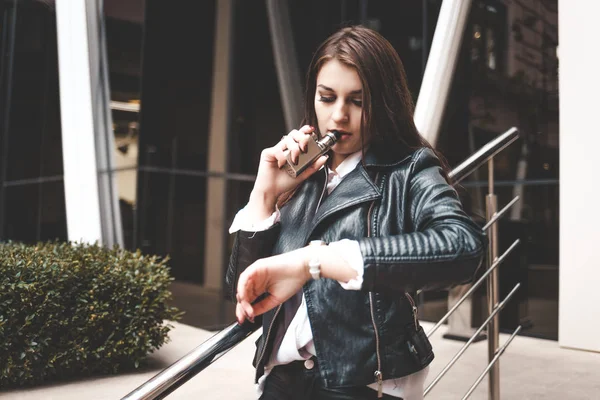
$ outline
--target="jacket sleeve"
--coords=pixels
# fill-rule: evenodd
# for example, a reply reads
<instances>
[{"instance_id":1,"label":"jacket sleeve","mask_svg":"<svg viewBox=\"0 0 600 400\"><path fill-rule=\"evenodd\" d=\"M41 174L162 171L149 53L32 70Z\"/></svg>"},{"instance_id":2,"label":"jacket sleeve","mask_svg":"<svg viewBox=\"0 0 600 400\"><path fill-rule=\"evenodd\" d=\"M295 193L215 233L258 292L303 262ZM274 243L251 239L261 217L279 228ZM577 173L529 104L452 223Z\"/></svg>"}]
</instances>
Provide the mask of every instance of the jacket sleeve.
<instances>
[{"instance_id":1,"label":"jacket sleeve","mask_svg":"<svg viewBox=\"0 0 600 400\"><path fill-rule=\"evenodd\" d=\"M482 261L487 242L485 234L464 212L456 191L446 181L442 175L439 160L430 149L422 149L415 154L409 172L405 205L410 208L404 212L409 233L391 236L364 238L359 241L364 263L363 290L376 291L402 290L407 291L442 289L471 280Z\"/></svg>"},{"instance_id":2,"label":"jacket sleeve","mask_svg":"<svg viewBox=\"0 0 600 400\"><path fill-rule=\"evenodd\" d=\"M266 230L254 232L240 230L235 233L234 242L225 279L227 297L236 303L237 283L240 275L248 266L258 259L270 256L280 231L280 224L278 223Z\"/></svg>"}]
</instances>

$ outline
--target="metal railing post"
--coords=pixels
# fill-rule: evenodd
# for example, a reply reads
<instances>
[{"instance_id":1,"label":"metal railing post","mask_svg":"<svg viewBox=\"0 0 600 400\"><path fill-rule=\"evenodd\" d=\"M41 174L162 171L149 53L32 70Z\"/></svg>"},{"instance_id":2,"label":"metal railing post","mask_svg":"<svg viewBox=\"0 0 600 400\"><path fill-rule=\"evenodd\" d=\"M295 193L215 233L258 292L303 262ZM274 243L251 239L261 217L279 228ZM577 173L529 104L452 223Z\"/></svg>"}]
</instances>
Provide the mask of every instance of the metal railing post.
<instances>
[{"instance_id":1,"label":"metal railing post","mask_svg":"<svg viewBox=\"0 0 600 400\"><path fill-rule=\"evenodd\" d=\"M520 283L518 283L511 291L506 297L490 315L473 335L463 346L456 354L446 366L427 387L424 392L423 397L427 396L434 387L440 380L448 371L458 360L467 349L475 340L477 336L481 333L486 326L488 326L491 320L497 317L497 315L504 307L514 294L520 287Z\"/></svg>"},{"instance_id":2,"label":"metal railing post","mask_svg":"<svg viewBox=\"0 0 600 400\"><path fill-rule=\"evenodd\" d=\"M493 219L497 210L497 197L494 193L494 172L493 157L488 160L488 171L489 193L486 197L486 216L488 221ZM497 314L491 320L488 327L488 355L490 363L494 358L499 342L499 317ZM491 316L498 303L498 294L499 290L498 273L498 269L494 269L488 277L488 311ZM492 400L500 400L499 371L499 360L491 368L489 372L489 394L488 398ZM493 224L488 232L489 234L489 242L487 262L487 267L490 268L496 260L498 255L497 224Z\"/></svg>"},{"instance_id":3,"label":"metal railing post","mask_svg":"<svg viewBox=\"0 0 600 400\"><path fill-rule=\"evenodd\" d=\"M496 356L494 358L486 368L482 374L481 374L462 399L462 400L466 400L471 395L478 385L484 378L485 376L490 370L498 361L500 357L515 337L521 330L523 326L518 326L517 328L501 348L497 352Z\"/></svg>"}]
</instances>

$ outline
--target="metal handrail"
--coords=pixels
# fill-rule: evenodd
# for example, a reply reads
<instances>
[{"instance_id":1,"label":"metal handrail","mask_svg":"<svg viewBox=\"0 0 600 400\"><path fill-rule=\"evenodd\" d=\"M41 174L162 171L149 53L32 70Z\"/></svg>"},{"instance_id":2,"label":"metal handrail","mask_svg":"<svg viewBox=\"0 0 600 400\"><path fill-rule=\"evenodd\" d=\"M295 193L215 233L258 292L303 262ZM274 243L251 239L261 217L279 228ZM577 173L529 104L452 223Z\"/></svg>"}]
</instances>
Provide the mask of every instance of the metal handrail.
<instances>
[{"instance_id":1,"label":"metal handrail","mask_svg":"<svg viewBox=\"0 0 600 400\"><path fill-rule=\"evenodd\" d=\"M425 397L454 364L472 343L477 337L496 315L499 311L503 309L506 304L514 294L520 287L520 283L518 283L511 291L506 297L494 310L484 322L473 335L463 346L434 380L429 385L424 392Z\"/></svg>"},{"instance_id":2,"label":"metal handrail","mask_svg":"<svg viewBox=\"0 0 600 400\"><path fill-rule=\"evenodd\" d=\"M471 287L457 302L436 324L436 325L429 330L425 335L429 338L453 313L485 280L494 269L497 268L512 251L520 242L518 238L505 252L501 257L497 259L491 267L482 275L478 281L471 286Z\"/></svg>"},{"instance_id":3,"label":"metal handrail","mask_svg":"<svg viewBox=\"0 0 600 400\"><path fill-rule=\"evenodd\" d=\"M438 329L479 286L504 259L521 241L517 239L505 252L500 258L496 260L493 264L480 278L456 303L437 323L427 334L428 338ZM481 229L485 232L495 224L510 208L513 205L519 200L519 196L517 196L499 212L494 214L493 218Z\"/></svg>"},{"instance_id":4,"label":"metal handrail","mask_svg":"<svg viewBox=\"0 0 600 400\"><path fill-rule=\"evenodd\" d=\"M230 350L261 327L259 323L252 323L246 321L241 325L235 323L216 334L174 363L122 398L122 400L146 400L163 399Z\"/></svg>"},{"instance_id":5,"label":"metal handrail","mask_svg":"<svg viewBox=\"0 0 600 400\"><path fill-rule=\"evenodd\" d=\"M495 356L475 382L468 391L462 399L463 400L467 399L473 392L489 371L493 367L517 334L521 331L522 327L520 324L513 333L507 340L504 345L500 348Z\"/></svg>"},{"instance_id":6,"label":"metal handrail","mask_svg":"<svg viewBox=\"0 0 600 400\"><path fill-rule=\"evenodd\" d=\"M449 176L453 183L457 184L472 173L480 166L500 152L519 138L519 132L516 127L512 127L504 133L488 143L450 172Z\"/></svg>"},{"instance_id":7,"label":"metal handrail","mask_svg":"<svg viewBox=\"0 0 600 400\"><path fill-rule=\"evenodd\" d=\"M243 325L233 324L218 333L189 353L122 398L122 400L149 400L162 399L171 393L215 361L259 328L259 324L252 324L246 321ZM473 172L482 164L500 152L518 138L518 129L513 127L487 144L450 172L449 177L455 185Z\"/></svg>"},{"instance_id":8,"label":"metal handrail","mask_svg":"<svg viewBox=\"0 0 600 400\"><path fill-rule=\"evenodd\" d=\"M502 210L494 214L494 215L482 229L483 231L487 231L492 225L506 213L520 198L519 196L515 196L512 201L507 204Z\"/></svg>"}]
</instances>

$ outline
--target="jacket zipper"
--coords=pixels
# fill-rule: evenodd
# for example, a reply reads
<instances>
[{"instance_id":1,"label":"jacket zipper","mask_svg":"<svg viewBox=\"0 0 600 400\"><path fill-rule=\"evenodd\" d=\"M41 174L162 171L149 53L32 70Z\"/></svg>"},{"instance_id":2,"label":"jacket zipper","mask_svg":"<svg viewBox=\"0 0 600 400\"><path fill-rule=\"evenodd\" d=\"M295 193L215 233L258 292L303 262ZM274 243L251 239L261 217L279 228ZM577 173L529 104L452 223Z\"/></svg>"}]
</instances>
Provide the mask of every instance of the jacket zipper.
<instances>
[{"instance_id":1,"label":"jacket zipper","mask_svg":"<svg viewBox=\"0 0 600 400\"><path fill-rule=\"evenodd\" d=\"M411 295L407 292L405 292L405 295L411 305L412 309L412 313L414 321L415 328L417 331L419 327L418 318L418 309L414 300Z\"/></svg>"},{"instance_id":2,"label":"jacket zipper","mask_svg":"<svg viewBox=\"0 0 600 400\"><path fill-rule=\"evenodd\" d=\"M267 333L262 351L259 357L256 365L258 366L262 360L264 356L269 338L275 321L282 307L282 304L280 304L275 313L268 330ZM325 192L327 187L328 179L328 171L326 166L325 168L325 183L315 211L316 212L319 208Z\"/></svg>"},{"instance_id":3,"label":"jacket zipper","mask_svg":"<svg viewBox=\"0 0 600 400\"><path fill-rule=\"evenodd\" d=\"M380 348L380 341L378 332L374 316L373 297L373 292L369 293L372 323L374 328L376 340L376 350L378 369L373 373L377 383L378 393L378 398L383 398L383 375L381 369L381 360L379 346Z\"/></svg>"},{"instance_id":4,"label":"jacket zipper","mask_svg":"<svg viewBox=\"0 0 600 400\"><path fill-rule=\"evenodd\" d=\"M284 304L280 304L277 309L272 320L268 330L267 333L261 353L256 364L258 367L264 356L270 335L275 322L278 315L283 305Z\"/></svg>"},{"instance_id":5,"label":"jacket zipper","mask_svg":"<svg viewBox=\"0 0 600 400\"><path fill-rule=\"evenodd\" d=\"M372 322L374 329L376 341L377 370L373 373L377 384L378 398L383 398L383 375L381 366L380 343L380 339L375 319L374 306L373 292L369 292L370 308ZM369 209L367 219L367 237L371 237L371 217L372 211L374 207L375 201L373 201ZM375 182L377 182L378 174L376 175Z\"/></svg>"},{"instance_id":6,"label":"jacket zipper","mask_svg":"<svg viewBox=\"0 0 600 400\"><path fill-rule=\"evenodd\" d=\"M325 181L323 189L321 194L316 208L315 213L315 215L319 208L325 192L327 188L328 182L328 168L326 165L324 169L325 171Z\"/></svg>"}]
</instances>

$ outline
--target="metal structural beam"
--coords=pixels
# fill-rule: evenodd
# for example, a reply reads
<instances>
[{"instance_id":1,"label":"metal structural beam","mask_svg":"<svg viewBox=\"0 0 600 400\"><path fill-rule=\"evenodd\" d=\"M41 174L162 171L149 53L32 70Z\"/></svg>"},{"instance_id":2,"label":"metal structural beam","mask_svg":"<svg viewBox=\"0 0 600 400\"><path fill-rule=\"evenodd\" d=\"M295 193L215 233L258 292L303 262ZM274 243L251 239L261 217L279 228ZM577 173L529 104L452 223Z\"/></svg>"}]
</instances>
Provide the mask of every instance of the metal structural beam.
<instances>
[{"instance_id":1,"label":"metal structural beam","mask_svg":"<svg viewBox=\"0 0 600 400\"><path fill-rule=\"evenodd\" d=\"M422 136L426 139L435 147L439 135L439 131L454 73L471 4L472 0L444 0L441 7L436 27L415 110L414 120L417 127Z\"/></svg>"},{"instance_id":2,"label":"metal structural beam","mask_svg":"<svg viewBox=\"0 0 600 400\"><path fill-rule=\"evenodd\" d=\"M269 24L274 57L286 127L288 131L297 128L302 118L302 101L303 97L302 86L291 26L291 22L289 11L288 0L267 0L267 7Z\"/></svg>"},{"instance_id":3,"label":"metal structural beam","mask_svg":"<svg viewBox=\"0 0 600 400\"><path fill-rule=\"evenodd\" d=\"M119 204L119 196L116 179L115 164L115 149L110 93L108 62L105 25L104 21L103 0L86 0L86 13L88 21L88 32L90 71L90 81L92 96L92 106L94 121L94 134L96 150L102 234L104 244L108 246L118 245L123 248L124 244L122 222Z\"/></svg>"},{"instance_id":4,"label":"metal structural beam","mask_svg":"<svg viewBox=\"0 0 600 400\"><path fill-rule=\"evenodd\" d=\"M218 0L216 4L216 14L212 93L208 157L208 171L225 174L227 170L227 156L229 132L231 87L232 48L234 0ZM219 290L223 287L224 275L225 234L226 192L226 179L219 177L208 177L207 182L207 198L204 253L204 268L205 273L204 286L210 288Z\"/></svg>"},{"instance_id":5,"label":"metal structural beam","mask_svg":"<svg viewBox=\"0 0 600 400\"><path fill-rule=\"evenodd\" d=\"M111 113L106 49L102 5L102 0L88 0L82 1L56 0L56 7L61 113L64 183L68 236L69 241L98 242L108 246L123 245L122 227L113 169L114 164L113 157L114 142Z\"/></svg>"},{"instance_id":6,"label":"metal structural beam","mask_svg":"<svg viewBox=\"0 0 600 400\"><path fill-rule=\"evenodd\" d=\"M63 162L65 199L68 239L72 241L95 242L103 242L102 233L99 193L99 181L97 171L94 131L94 124L89 51L88 24L86 13L86 1L56 0L57 33L60 91Z\"/></svg>"}]
</instances>

